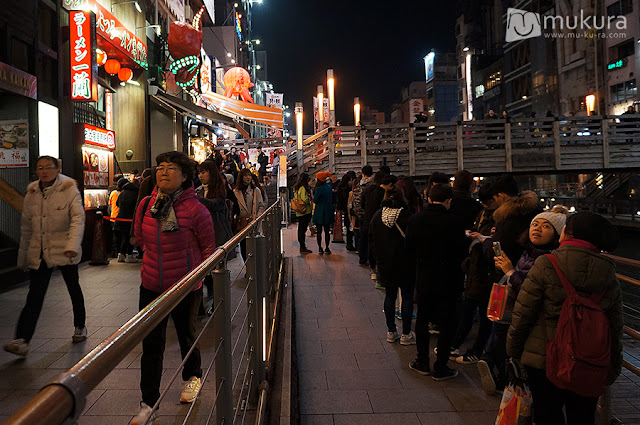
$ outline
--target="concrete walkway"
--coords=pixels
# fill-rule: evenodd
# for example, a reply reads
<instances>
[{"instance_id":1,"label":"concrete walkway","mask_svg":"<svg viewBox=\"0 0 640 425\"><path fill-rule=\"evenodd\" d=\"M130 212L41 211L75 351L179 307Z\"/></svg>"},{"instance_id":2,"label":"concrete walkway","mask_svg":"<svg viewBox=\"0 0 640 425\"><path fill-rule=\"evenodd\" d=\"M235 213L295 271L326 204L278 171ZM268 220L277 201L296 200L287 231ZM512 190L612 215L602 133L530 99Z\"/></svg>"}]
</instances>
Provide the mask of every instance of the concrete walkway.
<instances>
[{"instance_id":1,"label":"concrete walkway","mask_svg":"<svg viewBox=\"0 0 640 425\"><path fill-rule=\"evenodd\" d=\"M501 396L486 396L480 385L480 379L475 365L462 366L450 361L449 366L459 370L458 377L446 381L436 382L409 369L408 365L416 356L416 346L406 347L386 342L386 326L383 311L384 292L376 290L370 278L370 269L358 267L356 254L346 251L345 244L331 244L332 254L319 256L315 239L307 238L307 246L315 252L304 256L299 255L295 224L285 234L285 250L292 259L295 303L296 342L300 380L300 414L304 425L386 425L390 424L425 425L463 424L494 425ZM625 370L613 388L613 411L628 424L640 424L640 378ZM435 336L430 347L435 347Z\"/></svg>"}]
</instances>

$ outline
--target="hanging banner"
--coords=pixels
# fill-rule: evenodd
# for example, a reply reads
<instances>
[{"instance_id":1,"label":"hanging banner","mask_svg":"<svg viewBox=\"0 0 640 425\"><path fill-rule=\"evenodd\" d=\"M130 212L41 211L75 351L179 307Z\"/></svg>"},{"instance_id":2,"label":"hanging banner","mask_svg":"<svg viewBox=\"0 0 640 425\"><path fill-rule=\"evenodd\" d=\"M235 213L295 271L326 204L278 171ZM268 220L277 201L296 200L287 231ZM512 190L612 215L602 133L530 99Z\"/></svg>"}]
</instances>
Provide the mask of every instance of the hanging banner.
<instances>
[{"instance_id":1,"label":"hanging banner","mask_svg":"<svg viewBox=\"0 0 640 425\"><path fill-rule=\"evenodd\" d=\"M313 98L314 114L314 134L322 130L319 126L318 100L318 98L314 96ZM329 123L329 98L323 98L323 117L324 115L323 122L325 123Z\"/></svg>"},{"instance_id":2,"label":"hanging banner","mask_svg":"<svg viewBox=\"0 0 640 425\"><path fill-rule=\"evenodd\" d=\"M0 168L13 167L29 167L29 129L27 120L14 120L12 121L0 121Z\"/></svg>"},{"instance_id":3,"label":"hanging banner","mask_svg":"<svg viewBox=\"0 0 640 425\"><path fill-rule=\"evenodd\" d=\"M70 57L71 79L71 97L73 101L93 102L97 102L98 98L97 75L98 70L96 58L96 41L95 32L96 22L95 13L88 11L71 11L69 15L70 19Z\"/></svg>"},{"instance_id":4,"label":"hanging banner","mask_svg":"<svg viewBox=\"0 0 640 425\"><path fill-rule=\"evenodd\" d=\"M283 94L279 93L266 93L266 106L273 107L282 110L283 108Z\"/></svg>"},{"instance_id":5,"label":"hanging banner","mask_svg":"<svg viewBox=\"0 0 640 425\"><path fill-rule=\"evenodd\" d=\"M413 124L416 120L416 115L418 115L422 113L424 109L423 103L423 99L411 99L410 102L409 122Z\"/></svg>"},{"instance_id":6,"label":"hanging banner","mask_svg":"<svg viewBox=\"0 0 640 425\"><path fill-rule=\"evenodd\" d=\"M202 58L202 63L200 71L200 87L202 93L208 93L212 91L212 65L210 57L206 53L202 48L201 54Z\"/></svg>"},{"instance_id":7,"label":"hanging banner","mask_svg":"<svg viewBox=\"0 0 640 425\"><path fill-rule=\"evenodd\" d=\"M36 77L4 63L0 62L0 89L1 89L15 93L37 100L37 79Z\"/></svg>"}]
</instances>

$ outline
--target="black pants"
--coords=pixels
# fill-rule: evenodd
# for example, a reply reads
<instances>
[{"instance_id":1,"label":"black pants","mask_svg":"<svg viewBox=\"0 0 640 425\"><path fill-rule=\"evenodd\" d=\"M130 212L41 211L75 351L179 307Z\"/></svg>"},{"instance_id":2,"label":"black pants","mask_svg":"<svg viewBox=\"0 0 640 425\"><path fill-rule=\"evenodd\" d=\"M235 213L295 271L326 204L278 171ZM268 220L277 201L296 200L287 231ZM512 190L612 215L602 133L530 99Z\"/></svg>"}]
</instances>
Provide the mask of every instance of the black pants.
<instances>
[{"instance_id":1,"label":"black pants","mask_svg":"<svg viewBox=\"0 0 640 425\"><path fill-rule=\"evenodd\" d=\"M352 229L351 231L351 226L349 218L348 211L343 211L343 217L344 225L346 229L346 246L349 247L353 247L353 239L354 235Z\"/></svg>"},{"instance_id":2,"label":"black pants","mask_svg":"<svg viewBox=\"0 0 640 425\"><path fill-rule=\"evenodd\" d=\"M324 235L325 243L327 250L329 247L331 234L330 236L330 230L331 226L330 224L322 225L316 224L317 229L317 233L316 235L318 247L321 249L322 247L322 234L324 230Z\"/></svg>"},{"instance_id":3,"label":"black pants","mask_svg":"<svg viewBox=\"0 0 640 425\"><path fill-rule=\"evenodd\" d=\"M166 329L168 321L168 316L142 340L143 350L141 360L141 374L140 387L142 394L142 401L152 407L160 397L160 385L163 368L163 357L166 340ZM173 320L179 342L182 360L196 339L196 319L202 296L202 288L188 294L175 308L170 314ZM193 376L202 377L200 349L196 347L187 360L182 371L182 377L185 382ZM139 308L141 310L158 297L160 294L146 289L141 286L140 293Z\"/></svg>"},{"instance_id":4,"label":"black pants","mask_svg":"<svg viewBox=\"0 0 640 425\"><path fill-rule=\"evenodd\" d=\"M418 289L418 309L415 328L417 348L417 358L419 362L429 364L429 357L430 353L429 348L430 335L428 329L429 320L436 322L440 331L437 342L437 359L434 365L433 369L437 371L446 368L448 363L451 345L454 335L456 326L455 319L455 312L457 295L438 295L428 292L424 289ZM442 285L453 284L449 282L443 282Z\"/></svg>"},{"instance_id":5,"label":"black pants","mask_svg":"<svg viewBox=\"0 0 640 425\"><path fill-rule=\"evenodd\" d=\"M406 335L410 333L413 316L413 304L414 286L413 282L403 282L398 286L385 281L385 291L384 310L388 331L389 332L395 332L397 329L395 321L395 305L398 293L399 288L402 296L401 313L403 325L402 328L402 333Z\"/></svg>"},{"instance_id":6,"label":"black pants","mask_svg":"<svg viewBox=\"0 0 640 425\"><path fill-rule=\"evenodd\" d=\"M112 224L112 251L113 257L116 257L119 251L121 243L121 235L115 227L115 223L113 226ZM129 235L127 235L127 239L129 239Z\"/></svg>"},{"instance_id":7,"label":"black pants","mask_svg":"<svg viewBox=\"0 0 640 425\"><path fill-rule=\"evenodd\" d=\"M118 253L126 255L131 255L133 252L133 245L131 245L129 236L130 230L126 229L128 230L122 230L118 232L120 235L120 244Z\"/></svg>"},{"instance_id":8,"label":"black pants","mask_svg":"<svg viewBox=\"0 0 640 425\"><path fill-rule=\"evenodd\" d=\"M493 372L493 368L497 369L496 380L496 384L499 388L505 385L507 380L506 363L507 358L506 347L506 342L508 330L510 325L508 324L494 322L489 344L486 351L482 356L482 359L486 361Z\"/></svg>"},{"instance_id":9,"label":"black pants","mask_svg":"<svg viewBox=\"0 0 640 425\"><path fill-rule=\"evenodd\" d=\"M486 314L488 302L481 302L468 299L464 299L462 304L461 311L460 320L455 337L452 343L452 348L459 348L467 337L473 325L474 316L476 311L479 311L480 320L477 337L474 344L471 349L472 353L478 356L482 355L491 333L493 322L487 318Z\"/></svg>"},{"instance_id":10,"label":"black pants","mask_svg":"<svg viewBox=\"0 0 640 425\"><path fill-rule=\"evenodd\" d=\"M359 255L359 264L367 264L369 261L369 240L368 229L360 228L359 235L359 243L358 247Z\"/></svg>"},{"instance_id":11,"label":"black pants","mask_svg":"<svg viewBox=\"0 0 640 425\"><path fill-rule=\"evenodd\" d=\"M595 417L597 402L597 398L584 397L569 391L560 389L555 386L546 378L546 374L544 370L527 367L527 381L531 388L533 403L533 419L536 424L553 425L593 425L595 421ZM563 406L566 413L566 423L563 411Z\"/></svg>"},{"instance_id":12,"label":"black pants","mask_svg":"<svg viewBox=\"0 0 640 425\"><path fill-rule=\"evenodd\" d=\"M30 284L25 307L23 309L20 315L16 331L16 339L22 338L28 343L31 339L34 333L37 322L42 309L44 298L46 294L52 273L54 269L48 267L44 260L41 260L41 264L38 270L30 269ZM79 282L78 268L77 265L69 265L59 267L71 298L74 316L74 327L85 327L86 314L85 310L83 294Z\"/></svg>"},{"instance_id":13,"label":"black pants","mask_svg":"<svg viewBox=\"0 0 640 425\"><path fill-rule=\"evenodd\" d=\"M305 239L306 231L312 218L312 214L308 214L297 217L298 223L297 235L300 248L306 247L306 243Z\"/></svg>"}]
</instances>

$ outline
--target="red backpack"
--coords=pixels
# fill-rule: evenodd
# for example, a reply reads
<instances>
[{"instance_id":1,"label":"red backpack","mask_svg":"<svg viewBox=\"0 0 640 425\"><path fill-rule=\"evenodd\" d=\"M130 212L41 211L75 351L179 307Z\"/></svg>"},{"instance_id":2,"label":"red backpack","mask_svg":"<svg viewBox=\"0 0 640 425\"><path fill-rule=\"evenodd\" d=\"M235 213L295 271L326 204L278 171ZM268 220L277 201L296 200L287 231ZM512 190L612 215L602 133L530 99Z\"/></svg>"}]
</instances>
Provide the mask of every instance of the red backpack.
<instances>
[{"instance_id":1,"label":"red backpack","mask_svg":"<svg viewBox=\"0 0 640 425\"><path fill-rule=\"evenodd\" d=\"M605 387L611 364L611 335L609 321L599 305L604 293L594 294L587 298L580 296L561 270L556 256L551 254L545 255L551 262L558 276L567 295L562 307L554 339L546 346L546 378L557 387L585 397L597 397L601 395Z\"/></svg>"}]
</instances>

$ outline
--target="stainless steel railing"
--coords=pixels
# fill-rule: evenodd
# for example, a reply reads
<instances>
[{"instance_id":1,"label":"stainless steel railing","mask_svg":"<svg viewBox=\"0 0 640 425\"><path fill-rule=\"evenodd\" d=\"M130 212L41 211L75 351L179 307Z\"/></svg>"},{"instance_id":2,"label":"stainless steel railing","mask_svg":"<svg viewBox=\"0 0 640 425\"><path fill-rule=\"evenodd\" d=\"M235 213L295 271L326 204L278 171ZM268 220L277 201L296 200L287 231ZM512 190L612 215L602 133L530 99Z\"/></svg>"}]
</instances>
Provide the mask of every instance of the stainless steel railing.
<instances>
[{"instance_id":1,"label":"stainless steel railing","mask_svg":"<svg viewBox=\"0 0 640 425\"><path fill-rule=\"evenodd\" d=\"M203 262L128 321L61 376L47 385L32 399L6 421L4 425L56 425L77 419L83 411L87 394L101 382L149 332L154 329L207 274L212 273L214 286L210 317L204 325L194 344L198 342L211 322L214 339L217 343L213 357L203 376L203 389L211 371L215 371L215 399L207 418L207 425L213 420L218 425L246 422L248 406L256 406L262 414L266 396L266 366L271 359L271 346L273 342L282 273L283 254L281 240L281 226L285 202L279 199L263 213ZM226 261L227 255L245 239L247 244L247 258L233 282ZM236 306L232 305L231 288L239 279L244 268L246 268L248 284ZM244 323L233 341L231 323L239 313L246 297L247 306L245 314L237 317ZM238 366L234 366L233 357L234 348L243 350ZM177 369L161 396L161 400L182 368L184 361ZM184 420L186 424L193 411L194 401ZM242 375L242 381L236 380ZM234 390L234 381L238 387Z\"/></svg>"}]
</instances>

